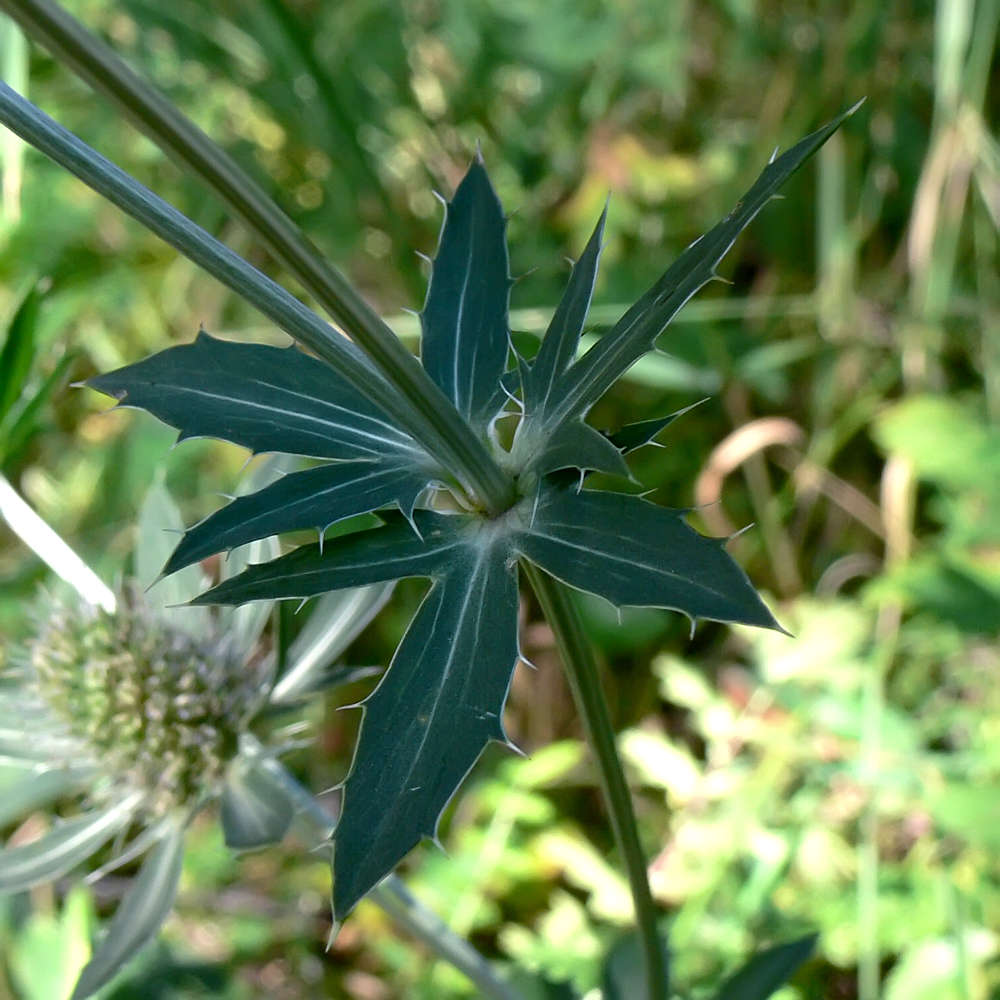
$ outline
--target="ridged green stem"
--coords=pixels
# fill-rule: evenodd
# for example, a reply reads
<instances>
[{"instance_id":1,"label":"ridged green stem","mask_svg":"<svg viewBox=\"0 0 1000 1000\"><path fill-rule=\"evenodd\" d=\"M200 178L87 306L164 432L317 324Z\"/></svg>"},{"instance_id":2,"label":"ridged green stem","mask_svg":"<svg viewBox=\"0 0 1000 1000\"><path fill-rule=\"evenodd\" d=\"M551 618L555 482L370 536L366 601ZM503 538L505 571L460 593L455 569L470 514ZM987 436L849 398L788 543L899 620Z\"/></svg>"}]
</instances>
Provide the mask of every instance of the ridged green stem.
<instances>
[{"instance_id":1,"label":"ridged green stem","mask_svg":"<svg viewBox=\"0 0 1000 1000\"><path fill-rule=\"evenodd\" d=\"M486 960L466 941L454 933L438 916L423 905L396 875L390 874L371 890L368 897L394 920L434 953L447 961L464 974L475 984L483 996L499 1000L525 1000L519 992L500 978ZM327 840L335 829L335 821L314 795L297 782L284 766L274 759L267 761L268 770L278 779L289 793L299 813L315 831L320 841Z\"/></svg>"},{"instance_id":2,"label":"ridged green stem","mask_svg":"<svg viewBox=\"0 0 1000 1000\"><path fill-rule=\"evenodd\" d=\"M657 913L649 887L646 862L639 840L631 796L622 767L610 714L600 682L597 664L569 589L537 566L522 559L522 565L557 642L575 702L582 719L588 740L596 758L603 792L617 846L624 862L631 889L645 964L647 991L643 1000L667 1000L664 951L657 928Z\"/></svg>"},{"instance_id":3,"label":"ridged green stem","mask_svg":"<svg viewBox=\"0 0 1000 1000\"><path fill-rule=\"evenodd\" d=\"M110 101L133 124L185 170L214 192L365 352L386 379L407 402L408 419L404 423L425 446L478 499L492 516L504 512L514 500L513 486L485 446L407 348L339 271L332 267L296 225L248 174L218 146L76 19L48 0L0 0L0 6L28 35L47 48L59 62L69 68ZM313 343L302 341L319 353Z\"/></svg>"}]
</instances>

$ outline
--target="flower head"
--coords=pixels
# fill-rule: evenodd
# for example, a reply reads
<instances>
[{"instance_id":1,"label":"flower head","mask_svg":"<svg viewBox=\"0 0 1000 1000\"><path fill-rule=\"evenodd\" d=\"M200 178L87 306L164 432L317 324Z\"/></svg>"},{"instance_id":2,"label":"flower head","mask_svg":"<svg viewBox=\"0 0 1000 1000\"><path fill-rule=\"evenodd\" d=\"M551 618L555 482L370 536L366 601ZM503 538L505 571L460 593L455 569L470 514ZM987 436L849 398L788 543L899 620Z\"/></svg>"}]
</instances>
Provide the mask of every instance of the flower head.
<instances>
[{"instance_id":1,"label":"flower head","mask_svg":"<svg viewBox=\"0 0 1000 1000\"><path fill-rule=\"evenodd\" d=\"M37 840L0 850L0 892L18 891L66 875L113 841L112 860L89 876L96 877L145 853L144 863L74 991L73 1000L82 1000L104 985L155 934L172 907L180 879L184 831L196 812L217 801L226 843L240 850L281 841L296 814L291 779L276 758L282 747L266 748L251 731L254 719L266 704L293 704L330 676L328 666L385 601L387 587L335 593L289 650L288 666L277 679L273 657L261 654L259 641L270 609L269 602L213 614L201 609L169 606L198 592L205 582L198 566L183 580L172 579L144 594L140 589L164 558L164 528L178 528L181 518L165 490L155 486L142 509L136 565L141 579L119 592L112 611L71 595L42 601L34 637L0 676L0 760L24 772L0 803L0 824L74 796L81 808ZM233 553L223 565L224 577L243 568L250 557L274 554L272 539Z\"/></svg>"}]
</instances>

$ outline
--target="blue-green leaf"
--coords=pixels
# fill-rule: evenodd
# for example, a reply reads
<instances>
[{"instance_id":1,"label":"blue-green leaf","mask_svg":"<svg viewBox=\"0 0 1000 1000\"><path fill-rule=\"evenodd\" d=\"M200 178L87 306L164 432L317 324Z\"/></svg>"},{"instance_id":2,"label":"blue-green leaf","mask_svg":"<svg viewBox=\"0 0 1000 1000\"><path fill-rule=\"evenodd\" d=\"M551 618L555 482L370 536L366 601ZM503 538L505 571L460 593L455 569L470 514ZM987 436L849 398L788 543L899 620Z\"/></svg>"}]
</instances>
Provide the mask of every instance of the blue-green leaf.
<instances>
[{"instance_id":1,"label":"blue-green leaf","mask_svg":"<svg viewBox=\"0 0 1000 1000\"><path fill-rule=\"evenodd\" d=\"M61 877L88 858L128 824L141 796L136 793L101 811L91 812L64 822L32 843L0 850L0 892L22 891L40 883Z\"/></svg>"},{"instance_id":2,"label":"blue-green leaf","mask_svg":"<svg viewBox=\"0 0 1000 1000\"><path fill-rule=\"evenodd\" d=\"M365 714L352 768L345 786L342 812L334 840L334 915L339 920L424 837L435 837L439 816L490 740L506 742L502 721L503 708L517 656L517 580L508 564L510 551L502 538L490 544L486 530L454 556L444 577L437 580L417 612L380 684L364 704Z\"/></svg>"},{"instance_id":3,"label":"blue-green leaf","mask_svg":"<svg viewBox=\"0 0 1000 1000\"><path fill-rule=\"evenodd\" d=\"M797 970L811 955L817 942L817 935L813 934L799 940L776 946L758 954L724 983L715 1000L767 1000L793 976Z\"/></svg>"},{"instance_id":4,"label":"blue-green leaf","mask_svg":"<svg viewBox=\"0 0 1000 1000\"><path fill-rule=\"evenodd\" d=\"M180 881L184 851L183 846L184 828L180 819L167 825L160 841L147 857L110 923L103 939L90 962L83 970L70 1000L85 1000L113 979L129 960L154 938L173 906Z\"/></svg>"},{"instance_id":5,"label":"blue-green leaf","mask_svg":"<svg viewBox=\"0 0 1000 1000\"><path fill-rule=\"evenodd\" d=\"M272 535L304 529L315 529L322 532L338 521L396 504L407 514L411 513L417 497L434 474L434 467L421 453L399 451L379 461L359 460L331 464L292 473L254 493L238 497L226 506L187 531L162 571L167 575L217 552Z\"/></svg>"},{"instance_id":6,"label":"blue-green leaf","mask_svg":"<svg viewBox=\"0 0 1000 1000\"><path fill-rule=\"evenodd\" d=\"M586 354L572 365L548 394L544 417L545 426L551 427L571 417L581 415L641 357L653 348L655 340L688 300L715 275L715 268L740 234L789 177L825 142L857 106L802 140L785 153L772 160L734 210L708 233L691 244L665 273Z\"/></svg>"},{"instance_id":7,"label":"blue-green leaf","mask_svg":"<svg viewBox=\"0 0 1000 1000\"><path fill-rule=\"evenodd\" d=\"M285 785L268 770L266 757L247 758L240 756L235 759L228 769L220 800L220 819L226 845L234 850L249 850L280 842L288 831L295 816L295 807Z\"/></svg>"},{"instance_id":8,"label":"blue-green leaf","mask_svg":"<svg viewBox=\"0 0 1000 1000\"><path fill-rule=\"evenodd\" d=\"M700 535L684 522L686 511L663 508L638 497L609 492L577 491L544 487L527 528L516 543L522 555L569 585L601 596L617 606L661 607L680 611L691 617L780 628L744 573L725 550L725 540Z\"/></svg>"},{"instance_id":9,"label":"blue-green leaf","mask_svg":"<svg viewBox=\"0 0 1000 1000\"><path fill-rule=\"evenodd\" d=\"M658 434L677 419L705 401L704 399L663 417L635 422L624 426L617 431L607 435L608 440L622 452L626 454L652 442Z\"/></svg>"},{"instance_id":10,"label":"blue-green leaf","mask_svg":"<svg viewBox=\"0 0 1000 1000\"><path fill-rule=\"evenodd\" d=\"M488 422L499 379L505 371L509 346L508 305L511 284L506 243L506 219L480 158L476 157L448 205L422 317L421 357L424 369L454 403L464 417L482 428Z\"/></svg>"},{"instance_id":11,"label":"blue-green leaf","mask_svg":"<svg viewBox=\"0 0 1000 1000\"><path fill-rule=\"evenodd\" d=\"M264 345L233 343L213 338L201 331L193 343L171 348L137 363L88 380L85 384L117 399L121 405L142 408L180 431L179 441L194 437L215 437L247 447L254 452L278 452L333 459L372 458L397 450L415 448L412 440L330 366L303 353L297 347L279 348Z\"/></svg>"},{"instance_id":12,"label":"blue-green leaf","mask_svg":"<svg viewBox=\"0 0 1000 1000\"><path fill-rule=\"evenodd\" d=\"M537 410L542 409L557 380L574 361L592 297L597 274L607 213L606 206L585 249L573 268L567 286L541 342L538 353L522 378L525 410L529 420Z\"/></svg>"},{"instance_id":13,"label":"blue-green leaf","mask_svg":"<svg viewBox=\"0 0 1000 1000\"><path fill-rule=\"evenodd\" d=\"M630 478L630 470L619 449L603 434L581 421L571 420L563 423L547 438L539 457L528 466L539 475L569 468L604 472Z\"/></svg>"},{"instance_id":14,"label":"blue-green leaf","mask_svg":"<svg viewBox=\"0 0 1000 1000\"><path fill-rule=\"evenodd\" d=\"M281 558L250 567L242 573L221 583L194 600L193 604L238 604L246 601L313 597L327 592L414 576L432 576L441 572L465 545L469 529L477 520L463 515L448 515L418 509L413 515L413 526L400 516L384 526L333 538L321 547L317 544L301 546Z\"/></svg>"}]
</instances>

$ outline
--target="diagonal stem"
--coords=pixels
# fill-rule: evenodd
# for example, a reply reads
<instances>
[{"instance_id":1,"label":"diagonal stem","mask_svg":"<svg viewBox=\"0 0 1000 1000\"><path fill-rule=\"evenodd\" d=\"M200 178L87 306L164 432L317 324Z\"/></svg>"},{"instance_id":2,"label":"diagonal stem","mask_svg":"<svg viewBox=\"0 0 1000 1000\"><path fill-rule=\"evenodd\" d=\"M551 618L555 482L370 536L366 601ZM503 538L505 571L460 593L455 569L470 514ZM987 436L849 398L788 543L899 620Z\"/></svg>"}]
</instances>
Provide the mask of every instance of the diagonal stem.
<instances>
[{"instance_id":1,"label":"diagonal stem","mask_svg":"<svg viewBox=\"0 0 1000 1000\"><path fill-rule=\"evenodd\" d=\"M640 844L630 793L621 764L609 711L601 686L596 661L568 587L525 559L521 563L556 639L575 701L598 765L602 788L616 843L624 862L632 894L645 965L647 989L644 1000L667 1000L667 973L664 950L657 928L657 912L650 893L645 858Z\"/></svg>"},{"instance_id":2,"label":"diagonal stem","mask_svg":"<svg viewBox=\"0 0 1000 1000\"><path fill-rule=\"evenodd\" d=\"M0 121L249 302L287 332L341 372L361 392L411 434L490 509L505 510L506 496L486 493L488 487L468 461L469 453L454 451L455 434L446 440L438 431L441 412L418 409L404 400L354 344L335 332L330 326L287 291L46 115L0 81ZM507 492L514 490L511 482L487 455ZM452 429L460 425L474 438L470 428L456 415ZM485 453L485 447L476 439L479 448ZM492 507L487 501L487 496L493 496Z\"/></svg>"},{"instance_id":3,"label":"diagonal stem","mask_svg":"<svg viewBox=\"0 0 1000 1000\"><path fill-rule=\"evenodd\" d=\"M302 231L236 162L77 20L49 0L0 0L0 8L59 60L109 100L134 125L185 170L214 192L363 350L408 404L409 423L425 424L426 445L482 503L491 516L504 512L513 500L512 485L485 446L396 335L336 268L329 264Z\"/></svg>"}]
</instances>

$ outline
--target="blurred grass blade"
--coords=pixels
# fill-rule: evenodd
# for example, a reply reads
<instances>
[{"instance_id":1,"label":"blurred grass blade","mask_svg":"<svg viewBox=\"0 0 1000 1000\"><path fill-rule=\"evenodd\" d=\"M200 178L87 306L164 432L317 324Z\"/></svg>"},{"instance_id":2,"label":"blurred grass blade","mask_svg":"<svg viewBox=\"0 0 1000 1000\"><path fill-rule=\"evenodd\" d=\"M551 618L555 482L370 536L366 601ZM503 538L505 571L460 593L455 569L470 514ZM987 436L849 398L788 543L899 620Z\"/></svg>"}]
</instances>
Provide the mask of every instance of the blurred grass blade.
<instances>
[{"instance_id":1,"label":"blurred grass blade","mask_svg":"<svg viewBox=\"0 0 1000 1000\"><path fill-rule=\"evenodd\" d=\"M36 288L31 288L23 298L8 326L3 346L0 350L0 421L2 421L25 391L35 356L35 333L41 297Z\"/></svg>"},{"instance_id":2,"label":"blurred grass blade","mask_svg":"<svg viewBox=\"0 0 1000 1000\"><path fill-rule=\"evenodd\" d=\"M105 809L88 813L63 823L37 840L25 845L0 849L0 892L22 891L42 882L51 881L64 875L88 858L128 824L142 796L138 791Z\"/></svg>"},{"instance_id":3,"label":"blurred grass blade","mask_svg":"<svg viewBox=\"0 0 1000 1000\"><path fill-rule=\"evenodd\" d=\"M529 526L516 542L521 554L553 576L575 588L597 594L617 606L661 607L680 611L692 618L741 623L768 628L780 628L739 566L725 551L725 540L700 535L683 521L686 511L663 508L638 497L606 492L544 488Z\"/></svg>"},{"instance_id":4,"label":"blurred grass blade","mask_svg":"<svg viewBox=\"0 0 1000 1000\"><path fill-rule=\"evenodd\" d=\"M76 358L75 354L64 354L56 363L53 369L34 390L22 396L0 420L0 465L15 458L32 438L43 429L39 419L43 408L56 391L63 388Z\"/></svg>"},{"instance_id":5,"label":"blurred grass blade","mask_svg":"<svg viewBox=\"0 0 1000 1000\"><path fill-rule=\"evenodd\" d=\"M322 535L332 525L345 519L396 504L407 515L411 514L418 495L435 476L435 466L417 451L396 453L378 461L361 460L336 463L292 473L258 492L239 497L186 532L163 571L166 575L213 554L265 537L300 530L317 530Z\"/></svg>"},{"instance_id":6,"label":"blurred grass blade","mask_svg":"<svg viewBox=\"0 0 1000 1000\"><path fill-rule=\"evenodd\" d=\"M330 591L368 585L411 576L433 576L441 573L467 544L465 535L473 520L462 515L445 515L417 509L413 517L413 525L400 516L384 526L333 538L322 545L303 545L277 560L250 567L240 575L221 583L191 602L195 604L234 604L246 601L313 597Z\"/></svg>"},{"instance_id":7,"label":"blurred grass blade","mask_svg":"<svg viewBox=\"0 0 1000 1000\"><path fill-rule=\"evenodd\" d=\"M704 285L715 277L716 267L738 236L777 192L784 183L833 133L858 108L859 104L801 141L768 164L755 183L730 214L705 235L690 245L645 295L581 358L560 378L550 394L544 415L545 426L551 427L571 417L582 414L640 358L653 348L655 340L686 302Z\"/></svg>"},{"instance_id":8,"label":"blurred grass blade","mask_svg":"<svg viewBox=\"0 0 1000 1000\"><path fill-rule=\"evenodd\" d=\"M333 895L335 920L341 920L424 837L435 838L441 813L490 740L507 742L501 717L517 656L517 577L507 566L509 553L504 542L467 546L450 560L446 576L436 582L419 608L378 687L364 703L364 718L350 773L344 786L344 805L334 838Z\"/></svg>"},{"instance_id":9,"label":"blurred grass blade","mask_svg":"<svg viewBox=\"0 0 1000 1000\"><path fill-rule=\"evenodd\" d=\"M294 347L284 348L222 341L201 331L193 343L170 348L127 367L91 378L85 384L127 405L141 407L180 431L179 440L206 435L245 446L254 452L282 452L329 459L368 458L413 447L413 441L348 382L342 375Z\"/></svg>"},{"instance_id":10,"label":"blurred grass blade","mask_svg":"<svg viewBox=\"0 0 1000 1000\"><path fill-rule=\"evenodd\" d=\"M220 818L226 845L235 850L248 850L279 843L289 830L295 815L295 806L284 784L269 772L261 760L247 759L240 757L230 766L222 792L220 806Z\"/></svg>"},{"instance_id":11,"label":"blurred grass blade","mask_svg":"<svg viewBox=\"0 0 1000 1000\"><path fill-rule=\"evenodd\" d=\"M180 881L183 857L184 824L179 819L167 825L161 840L145 859L139 872L119 905L102 941L91 960L81 974L70 1000L85 1000L113 979L129 960L154 938L173 906Z\"/></svg>"},{"instance_id":12,"label":"blurred grass blade","mask_svg":"<svg viewBox=\"0 0 1000 1000\"><path fill-rule=\"evenodd\" d=\"M360 588L332 592L319 599L306 625L290 646L288 653L288 666L272 690L269 701L274 704L291 703L312 692L327 674L334 661L342 654L385 604L394 589L394 583L382 583ZM346 668L344 675L345 682L356 677Z\"/></svg>"},{"instance_id":13,"label":"blurred grass blade","mask_svg":"<svg viewBox=\"0 0 1000 1000\"><path fill-rule=\"evenodd\" d=\"M813 953L818 937L815 933L799 940L773 947L753 957L739 970L725 982L716 996L716 1000L766 1000L789 981L796 971Z\"/></svg>"},{"instance_id":14,"label":"blurred grass blade","mask_svg":"<svg viewBox=\"0 0 1000 1000\"><path fill-rule=\"evenodd\" d=\"M421 359L425 370L467 420L482 429L494 415L490 410L498 383L506 368L509 346L508 307L511 283L506 242L506 221L499 201L480 158L475 158L448 205L425 304L421 314Z\"/></svg>"},{"instance_id":15,"label":"blurred grass blade","mask_svg":"<svg viewBox=\"0 0 1000 1000\"><path fill-rule=\"evenodd\" d=\"M0 175L2 179L2 209L4 221L8 225L16 224L20 219L25 143L11 132L3 131L0 135ZM29 62L28 43L23 33L13 21L0 14L0 78L21 94L27 94L29 79Z\"/></svg>"},{"instance_id":16,"label":"blurred grass blade","mask_svg":"<svg viewBox=\"0 0 1000 1000\"><path fill-rule=\"evenodd\" d=\"M543 336L538 352L523 378L523 395L525 410L529 420L536 411L543 409L557 379L561 377L575 358L592 298L602 249L602 242L608 209L606 205L592 235L579 259L572 269L569 280L551 321Z\"/></svg>"}]
</instances>

